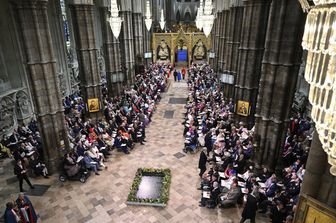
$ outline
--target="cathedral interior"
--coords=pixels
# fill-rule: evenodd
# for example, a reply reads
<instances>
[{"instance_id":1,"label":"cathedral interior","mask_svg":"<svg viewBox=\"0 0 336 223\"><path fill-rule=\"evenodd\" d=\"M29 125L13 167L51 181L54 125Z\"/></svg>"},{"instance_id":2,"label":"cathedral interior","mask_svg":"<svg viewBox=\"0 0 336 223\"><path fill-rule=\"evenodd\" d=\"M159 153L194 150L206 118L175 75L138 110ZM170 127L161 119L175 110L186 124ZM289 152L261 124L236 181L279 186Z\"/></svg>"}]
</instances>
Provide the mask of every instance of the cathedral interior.
<instances>
[{"instance_id":1,"label":"cathedral interior","mask_svg":"<svg viewBox=\"0 0 336 223\"><path fill-rule=\"evenodd\" d=\"M151 222L214 222L233 223L237 222L310 223L336 223L336 0L0 0L0 7L0 188L0 222ZM19 192L23 192L28 200L23 206L17 199Z\"/></svg>"}]
</instances>

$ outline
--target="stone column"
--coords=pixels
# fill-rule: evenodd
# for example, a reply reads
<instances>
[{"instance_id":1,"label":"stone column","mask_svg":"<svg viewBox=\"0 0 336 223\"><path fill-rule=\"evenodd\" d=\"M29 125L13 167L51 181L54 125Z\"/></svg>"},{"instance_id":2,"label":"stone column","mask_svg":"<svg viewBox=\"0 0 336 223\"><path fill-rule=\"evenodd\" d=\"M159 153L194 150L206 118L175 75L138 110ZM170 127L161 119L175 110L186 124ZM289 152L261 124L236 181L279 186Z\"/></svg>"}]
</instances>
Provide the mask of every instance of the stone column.
<instances>
[{"instance_id":1,"label":"stone column","mask_svg":"<svg viewBox=\"0 0 336 223\"><path fill-rule=\"evenodd\" d=\"M313 138L306 165L306 170L304 176L304 180L301 189L301 193L303 193L310 196L315 198L317 197L320 185L321 176L323 175L327 165L327 154L323 151L321 142L320 141L317 134L316 129L313 136Z\"/></svg>"},{"instance_id":2,"label":"stone column","mask_svg":"<svg viewBox=\"0 0 336 223\"><path fill-rule=\"evenodd\" d=\"M59 84L62 95L64 97L71 94L71 87L70 74L67 62L67 54L65 36L64 27L60 2L59 0L49 1L50 2L48 6L49 22L54 52L57 62L56 66L59 80Z\"/></svg>"},{"instance_id":3,"label":"stone column","mask_svg":"<svg viewBox=\"0 0 336 223\"><path fill-rule=\"evenodd\" d=\"M56 67L56 63L47 13L47 6L49 2L46 0L28 0L24 1L13 1L17 10L19 23L23 39L22 40L26 54L26 61L27 71L29 75L31 91L37 120L43 143L43 157L50 171L53 172L58 168L61 155L61 151L63 151L67 136L64 123L64 116L62 102L62 96L58 84Z\"/></svg>"},{"instance_id":4,"label":"stone column","mask_svg":"<svg viewBox=\"0 0 336 223\"><path fill-rule=\"evenodd\" d=\"M255 118L255 134L258 146L256 152L255 161L259 166L264 165L272 170L276 167L281 156L282 149L286 127L286 123L291 109L300 63L302 50L301 43L304 27L305 17L298 1L287 0L272 1L266 37L265 50L262 63L261 77L260 81Z\"/></svg>"},{"instance_id":5,"label":"stone column","mask_svg":"<svg viewBox=\"0 0 336 223\"><path fill-rule=\"evenodd\" d=\"M217 17L214 24L213 30L212 41L213 51L215 54L215 58L210 61L213 61L213 65L212 66L215 72L219 71L218 70L218 60L219 52L220 40L221 22L222 12L217 12Z\"/></svg>"},{"instance_id":6,"label":"stone column","mask_svg":"<svg viewBox=\"0 0 336 223\"><path fill-rule=\"evenodd\" d=\"M224 63L226 55L225 53L226 49L226 44L229 38L229 19L230 5L230 1L226 0L223 4L223 16L221 21L222 25L220 33L220 37L219 37L222 41L221 47L219 48L219 52L218 71L219 69L222 73L224 69Z\"/></svg>"},{"instance_id":7,"label":"stone column","mask_svg":"<svg viewBox=\"0 0 336 223\"><path fill-rule=\"evenodd\" d=\"M303 182L301 189L301 195L304 194L312 197L328 205L333 208L336 208L336 177L330 174L330 166L328 163L327 153L322 149L322 145L319 139L316 131L315 131L312 142L308 158L306 165L306 169Z\"/></svg>"},{"instance_id":8,"label":"stone column","mask_svg":"<svg viewBox=\"0 0 336 223\"><path fill-rule=\"evenodd\" d=\"M140 56L142 59L144 56L144 49L143 38L144 40L143 34L142 15L141 13L137 12L135 13L133 13L133 22L134 38L134 42L135 56L138 57Z\"/></svg>"},{"instance_id":9,"label":"stone column","mask_svg":"<svg viewBox=\"0 0 336 223\"><path fill-rule=\"evenodd\" d=\"M100 73L98 63L98 50L96 46L96 36L94 30L93 0L71 0L70 3L71 11L73 22L73 29L79 65L80 77L80 87L83 98L85 103L87 103L87 100L91 98L98 98L101 103L102 96L101 98L101 92ZM99 119L99 113L88 113L89 118Z\"/></svg>"},{"instance_id":10,"label":"stone column","mask_svg":"<svg viewBox=\"0 0 336 223\"><path fill-rule=\"evenodd\" d=\"M108 92L109 96L115 96L120 94L122 90L122 80L123 74L121 70L120 47L119 39L116 39L113 34L108 21L108 17L109 13L108 10L108 6L101 5L100 10L101 20L103 35L103 40L105 60L106 75L107 79L108 87Z\"/></svg>"},{"instance_id":11,"label":"stone column","mask_svg":"<svg viewBox=\"0 0 336 223\"><path fill-rule=\"evenodd\" d=\"M122 11L121 14L122 20L123 18L123 23L121 32L120 37L122 52L122 63L124 67L126 70L126 77L127 85L131 85L134 81L135 75L134 68L135 64L134 49L134 40L132 20L132 12L130 11Z\"/></svg>"},{"instance_id":12,"label":"stone column","mask_svg":"<svg viewBox=\"0 0 336 223\"><path fill-rule=\"evenodd\" d=\"M142 13L143 9L142 5L143 5L141 0L132 0L132 10L134 37L134 44L135 66L135 70L136 74L139 73L143 70L144 66L144 33L143 28Z\"/></svg>"},{"instance_id":13,"label":"stone column","mask_svg":"<svg viewBox=\"0 0 336 223\"><path fill-rule=\"evenodd\" d=\"M231 6L229 11L228 20L228 25L227 23L228 29L228 38L225 43L226 44L225 48L224 69L226 72L234 75L237 74L238 62L239 47L240 41L240 37L242 25L243 17L243 8L241 4L240 6L240 1L237 1L236 4Z\"/></svg>"},{"instance_id":14,"label":"stone column","mask_svg":"<svg viewBox=\"0 0 336 223\"><path fill-rule=\"evenodd\" d=\"M121 6L121 10L120 15L123 21L120 37L121 48L122 64L123 72L126 73L126 77L125 75L127 85L129 86L134 83L135 77L135 57L134 52L135 54L134 43L133 21L132 16L132 1L130 0L122 0L121 2L120 0Z\"/></svg>"},{"instance_id":15,"label":"stone column","mask_svg":"<svg viewBox=\"0 0 336 223\"><path fill-rule=\"evenodd\" d=\"M224 41L224 37L223 37L225 30L225 28L223 22L225 18L225 11L223 10L220 15L218 19L218 31L216 35L217 37L218 44L216 45L217 47L216 55L217 59L216 63L217 71L220 71L221 69L220 63L222 62L224 57L222 49L223 49Z\"/></svg>"},{"instance_id":16,"label":"stone column","mask_svg":"<svg viewBox=\"0 0 336 223\"><path fill-rule=\"evenodd\" d=\"M219 49L218 68L221 72L223 72L224 66L224 62L226 55L226 50L225 52L226 45L228 38L229 22L228 24L229 18L229 8L228 1L226 1L224 7L224 9L222 13L222 20L219 22L222 23L220 32L220 36L221 44Z\"/></svg>"},{"instance_id":17,"label":"stone column","mask_svg":"<svg viewBox=\"0 0 336 223\"><path fill-rule=\"evenodd\" d=\"M244 3L244 12L240 45L239 50L238 70L235 88L235 101L241 100L250 102L251 108L250 114L248 117L238 116L239 121L245 121L251 129L254 123L255 106L256 108L258 90L261 73L261 68L264 49L267 24L269 12L270 0L246 0Z\"/></svg>"},{"instance_id":18,"label":"stone column","mask_svg":"<svg viewBox=\"0 0 336 223\"><path fill-rule=\"evenodd\" d=\"M150 31L148 31L145 25L145 18L143 15L142 19L144 34L144 40L143 38L144 46L144 52L151 52L151 35ZM152 59L146 59L146 64L148 65L151 61L152 63ZM154 56L153 54L152 57Z\"/></svg>"}]
</instances>

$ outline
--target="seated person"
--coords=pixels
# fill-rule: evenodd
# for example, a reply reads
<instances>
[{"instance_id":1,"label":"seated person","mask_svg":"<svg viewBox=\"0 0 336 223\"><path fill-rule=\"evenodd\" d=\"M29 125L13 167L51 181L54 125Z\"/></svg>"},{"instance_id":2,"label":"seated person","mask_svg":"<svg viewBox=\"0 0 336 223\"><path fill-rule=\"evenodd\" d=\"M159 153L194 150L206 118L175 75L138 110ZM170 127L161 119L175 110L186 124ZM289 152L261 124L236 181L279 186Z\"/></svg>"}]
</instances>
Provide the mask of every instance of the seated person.
<instances>
[{"instance_id":1,"label":"seated person","mask_svg":"<svg viewBox=\"0 0 336 223\"><path fill-rule=\"evenodd\" d=\"M218 204L218 200L220 193L219 185L217 181L216 180L213 184L213 188L211 192L210 198L210 202L208 207L211 208L215 208Z\"/></svg>"},{"instance_id":2,"label":"seated person","mask_svg":"<svg viewBox=\"0 0 336 223\"><path fill-rule=\"evenodd\" d=\"M226 208L231 207L235 205L236 205L237 201L239 198L241 194L240 190L238 186L238 181L237 179L233 179L233 181L231 185L230 190L223 196L221 196L220 205L220 207Z\"/></svg>"},{"instance_id":3,"label":"seated person","mask_svg":"<svg viewBox=\"0 0 336 223\"><path fill-rule=\"evenodd\" d=\"M108 145L102 137L102 134L99 134L98 137L97 142L97 146L99 150L99 152L103 154L105 158L110 155L111 155L108 150L109 150L110 145L109 147Z\"/></svg>"},{"instance_id":4,"label":"seated person","mask_svg":"<svg viewBox=\"0 0 336 223\"><path fill-rule=\"evenodd\" d=\"M45 164L42 163L38 156L39 155L34 154L31 156L30 165L30 166L36 175L40 175L46 178L50 178L48 176L48 171L45 165Z\"/></svg>"},{"instance_id":5,"label":"seated person","mask_svg":"<svg viewBox=\"0 0 336 223\"><path fill-rule=\"evenodd\" d=\"M20 149L24 151L25 153L25 157L29 158L35 151L35 148L29 143L21 143L20 145Z\"/></svg>"},{"instance_id":6,"label":"seated person","mask_svg":"<svg viewBox=\"0 0 336 223\"><path fill-rule=\"evenodd\" d=\"M75 160L71 157L69 153L67 153L66 155L65 153L64 162L64 168L66 172L66 174L70 177L75 175L79 172L81 168L80 165L77 164Z\"/></svg>"},{"instance_id":7,"label":"seated person","mask_svg":"<svg viewBox=\"0 0 336 223\"><path fill-rule=\"evenodd\" d=\"M90 149L86 151L89 156L101 166L105 167L106 168L108 167L106 166L105 166L104 161L104 157L102 153L100 153L97 147L93 145L91 145Z\"/></svg>"},{"instance_id":8,"label":"seated person","mask_svg":"<svg viewBox=\"0 0 336 223\"><path fill-rule=\"evenodd\" d=\"M102 138L103 140L110 148L113 147L114 139L107 133L105 129L104 129L102 134Z\"/></svg>"},{"instance_id":9,"label":"seated person","mask_svg":"<svg viewBox=\"0 0 336 223\"><path fill-rule=\"evenodd\" d=\"M267 197L274 197L276 192L277 186L277 182L276 178L274 178L273 177L272 182L266 189L265 194Z\"/></svg>"},{"instance_id":10,"label":"seated person","mask_svg":"<svg viewBox=\"0 0 336 223\"><path fill-rule=\"evenodd\" d=\"M199 206L204 207L208 201L208 208L214 208L216 207L218 203L218 199L220 192L219 185L217 181L214 181L211 188L210 193L210 198L207 198L202 196L201 201Z\"/></svg>"},{"instance_id":11,"label":"seated person","mask_svg":"<svg viewBox=\"0 0 336 223\"><path fill-rule=\"evenodd\" d=\"M84 158L85 149L81 140L78 140L77 143L76 150L76 154L79 156L83 156Z\"/></svg>"},{"instance_id":12,"label":"seated person","mask_svg":"<svg viewBox=\"0 0 336 223\"><path fill-rule=\"evenodd\" d=\"M270 176L270 174L267 168L265 167L264 166L262 173L259 173L261 174L257 176L259 177L261 182L265 182Z\"/></svg>"},{"instance_id":13,"label":"seated person","mask_svg":"<svg viewBox=\"0 0 336 223\"><path fill-rule=\"evenodd\" d=\"M6 154L9 158L13 158L13 154L12 156L10 149L5 146L1 143L0 144L0 149L1 153L2 153Z\"/></svg>"},{"instance_id":14,"label":"seated person","mask_svg":"<svg viewBox=\"0 0 336 223\"><path fill-rule=\"evenodd\" d=\"M186 152L191 151L195 152L197 147L197 135L195 134L190 134L188 131L187 136L185 142L185 149L184 149Z\"/></svg>"},{"instance_id":15,"label":"seated person","mask_svg":"<svg viewBox=\"0 0 336 223\"><path fill-rule=\"evenodd\" d=\"M236 172L233 168L232 164L229 164L225 170L224 173L225 179L228 179L232 176L236 174Z\"/></svg>"},{"instance_id":16,"label":"seated person","mask_svg":"<svg viewBox=\"0 0 336 223\"><path fill-rule=\"evenodd\" d=\"M94 170L92 171L97 175L101 175L97 172L100 171L98 162L94 161L89 155L86 151L85 153L84 157L84 161L86 168L90 169Z\"/></svg>"},{"instance_id":17,"label":"seated person","mask_svg":"<svg viewBox=\"0 0 336 223\"><path fill-rule=\"evenodd\" d=\"M114 144L114 146L118 149L122 150L125 154L129 154L129 151L127 146L126 143L124 143L122 138L121 135L118 134L115 139Z\"/></svg>"}]
</instances>

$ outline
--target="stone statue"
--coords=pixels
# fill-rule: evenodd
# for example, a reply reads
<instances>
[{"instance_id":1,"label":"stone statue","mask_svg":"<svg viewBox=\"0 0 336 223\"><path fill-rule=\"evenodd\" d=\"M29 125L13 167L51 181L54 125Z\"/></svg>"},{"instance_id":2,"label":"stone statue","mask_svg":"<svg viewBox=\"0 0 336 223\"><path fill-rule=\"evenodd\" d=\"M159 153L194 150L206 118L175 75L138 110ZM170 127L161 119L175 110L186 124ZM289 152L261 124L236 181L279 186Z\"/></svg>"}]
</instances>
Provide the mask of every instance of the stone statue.
<instances>
[{"instance_id":1,"label":"stone statue","mask_svg":"<svg viewBox=\"0 0 336 223\"><path fill-rule=\"evenodd\" d=\"M106 78L106 74L105 61L103 53L102 55L103 50L101 49L102 50L98 50L97 53L98 63L100 75L101 82L102 84L106 84L107 82Z\"/></svg>"},{"instance_id":2,"label":"stone statue","mask_svg":"<svg viewBox=\"0 0 336 223\"><path fill-rule=\"evenodd\" d=\"M160 60L168 60L169 58L169 48L167 44L163 39L157 49L157 53L159 61Z\"/></svg>"},{"instance_id":3,"label":"stone statue","mask_svg":"<svg viewBox=\"0 0 336 223\"><path fill-rule=\"evenodd\" d=\"M205 53L205 48L202 41L200 40L199 40L196 45L194 49L194 52L193 57L194 55L195 59L200 60L204 59Z\"/></svg>"},{"instance_id":4,"label":"stone statue","mask_svg":"<svg viewBox=\"0 0 336 223\"><path fill-rule=\"evenodd\" d=\"M19 91L16 95L17 110L18 114L22 117L26 117L24 116L30 115L30 100L26 92L22 91Z\"/></svg>"}]
</instances>

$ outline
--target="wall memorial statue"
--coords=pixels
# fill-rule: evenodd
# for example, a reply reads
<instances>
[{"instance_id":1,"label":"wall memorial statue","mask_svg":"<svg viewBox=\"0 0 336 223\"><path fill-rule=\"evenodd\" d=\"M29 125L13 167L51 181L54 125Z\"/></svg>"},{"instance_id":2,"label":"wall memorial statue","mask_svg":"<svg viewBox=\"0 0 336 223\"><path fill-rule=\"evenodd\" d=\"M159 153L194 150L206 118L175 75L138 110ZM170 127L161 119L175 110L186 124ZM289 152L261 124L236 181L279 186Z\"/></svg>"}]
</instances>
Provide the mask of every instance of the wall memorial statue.
<instances>
[{"instance_id":1,"label":"wall memorial statue","mask_svg":"<svg viewBox=\"0 0 336 223\"><path fill-rule=\"evenodd\" d=\"M157 48L157 58L160 60L169 60L170 56L170 49L166 42L163 40L162 39L160 44Z\"/></svg>"},{"instance_id":2,"label":"wall memorial statue","mask_svg":"<svg viewBox=\"0 0 336 223\"><path fill-rule=\"evenodd\" d=\"M202 41L200 39L195 46L194 48L193 55L196 60L200 60L205 59L205 47Z\"/></svg>"}]
</instances>

